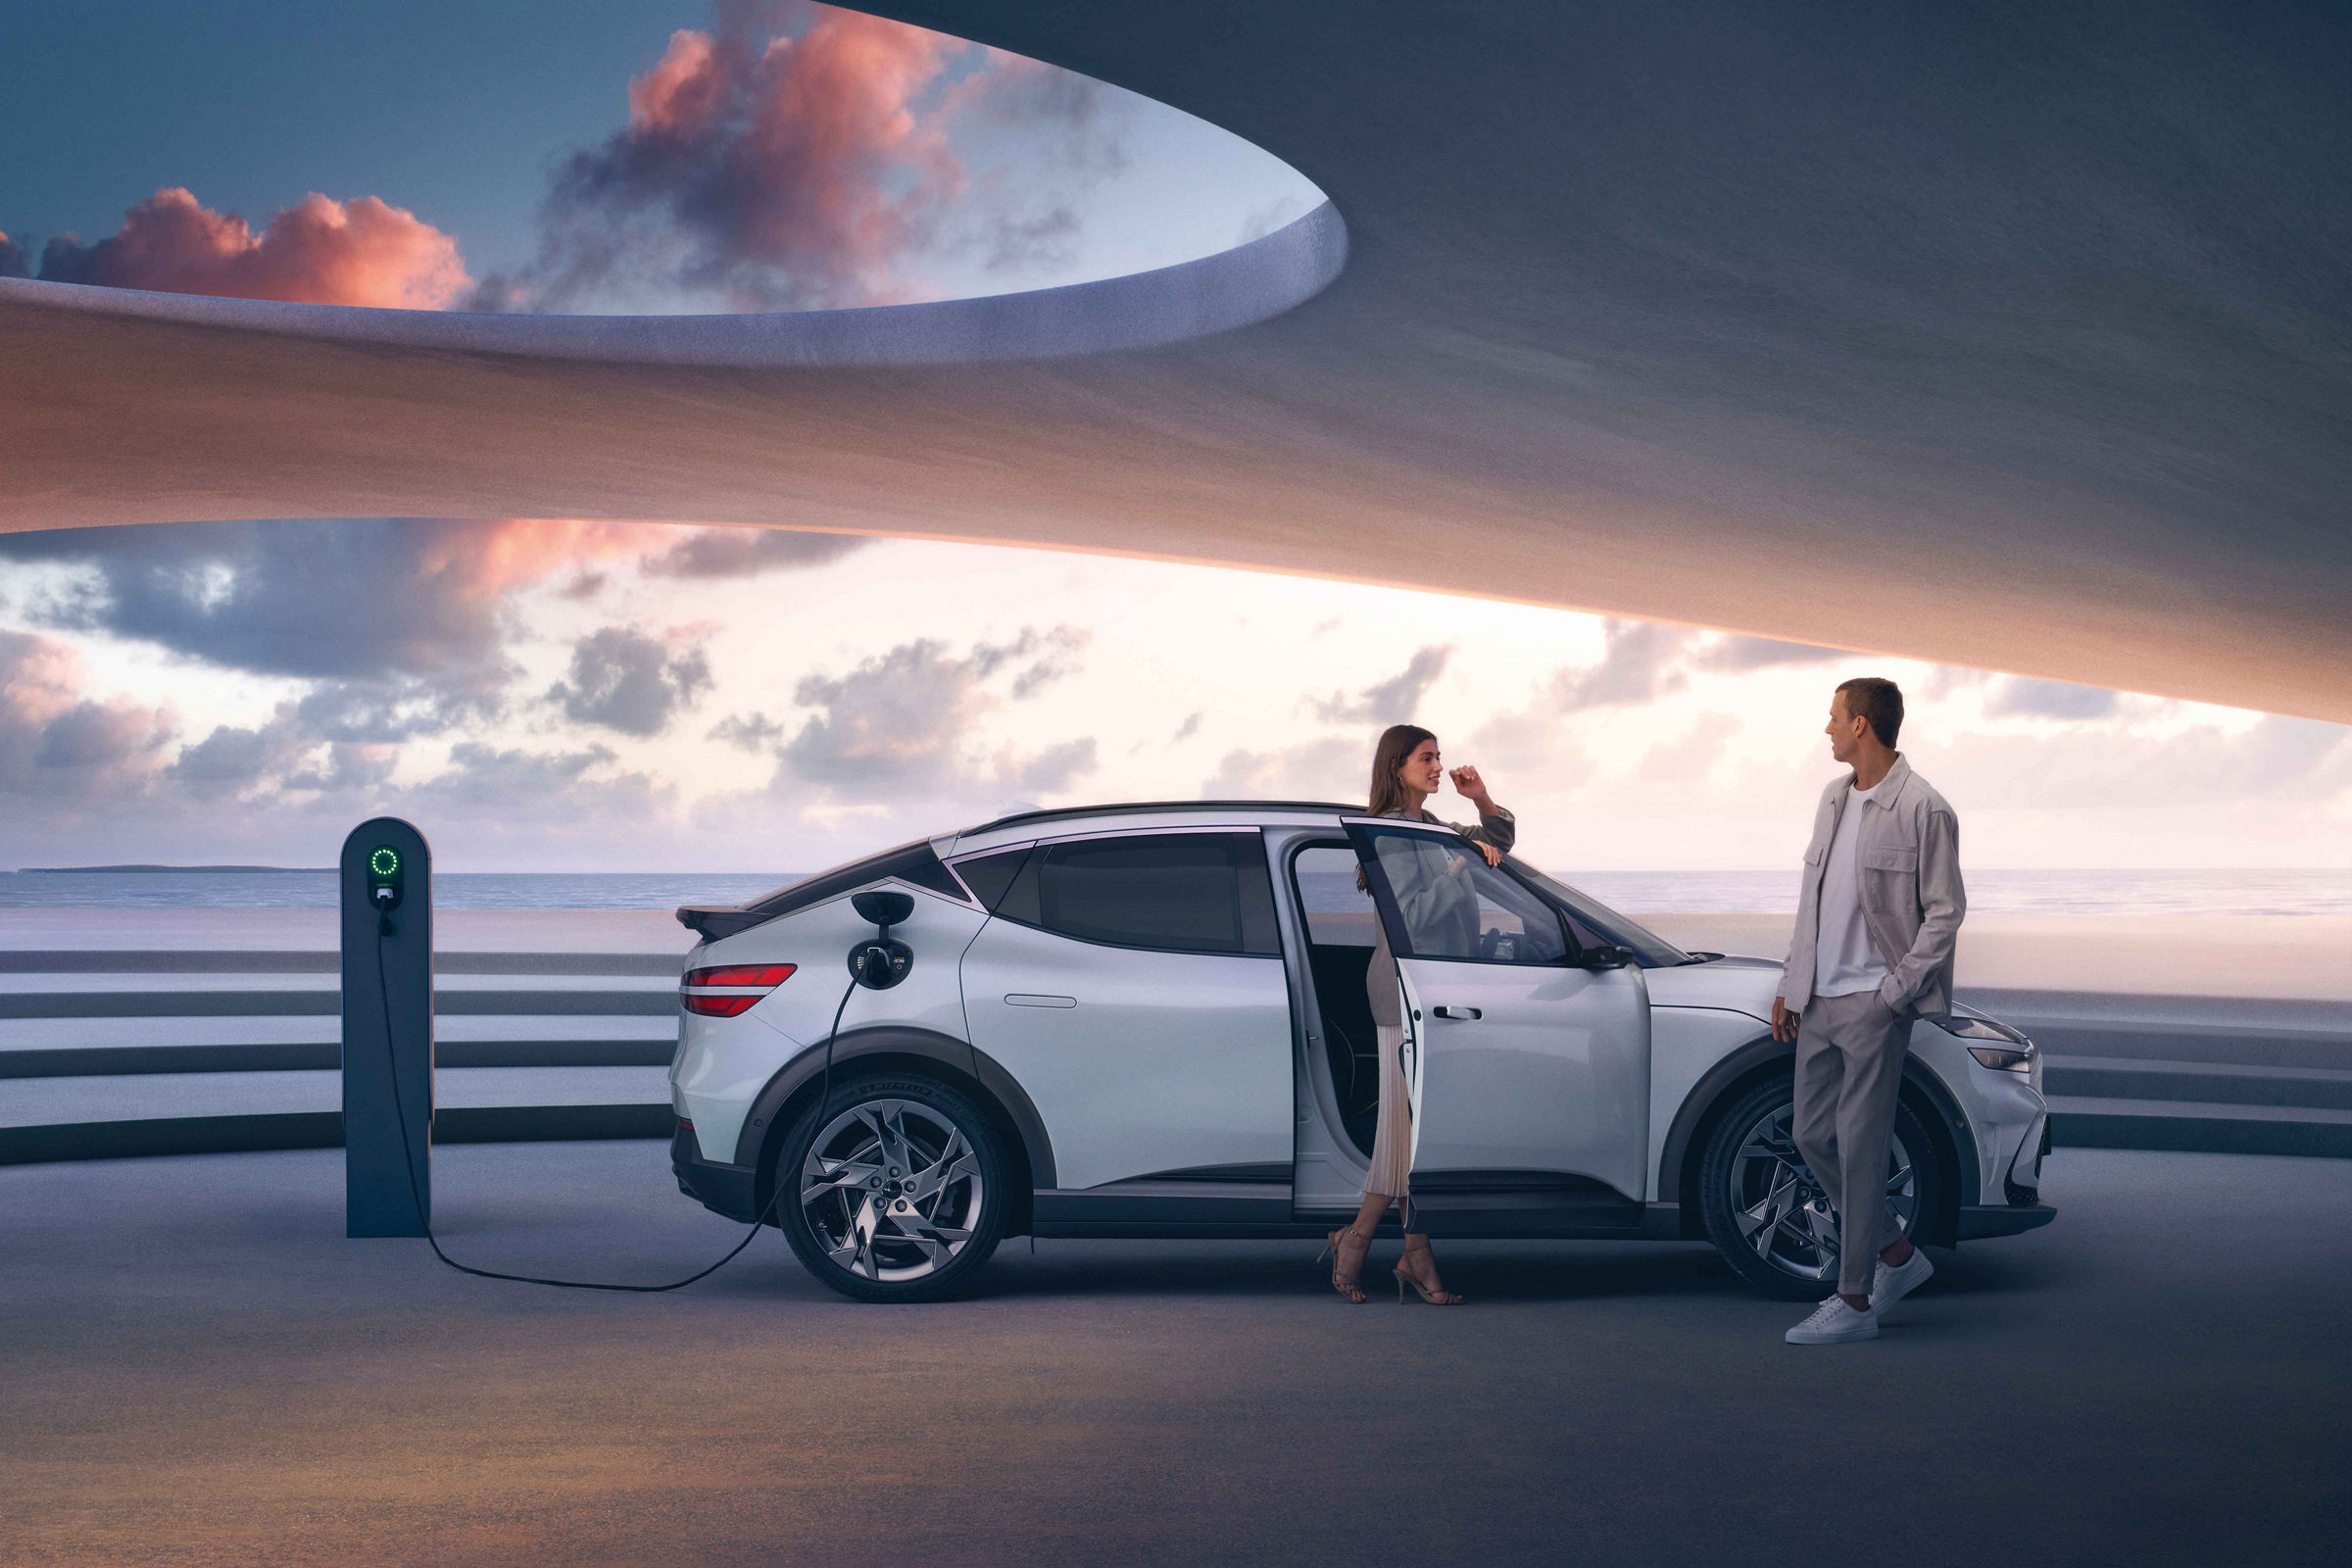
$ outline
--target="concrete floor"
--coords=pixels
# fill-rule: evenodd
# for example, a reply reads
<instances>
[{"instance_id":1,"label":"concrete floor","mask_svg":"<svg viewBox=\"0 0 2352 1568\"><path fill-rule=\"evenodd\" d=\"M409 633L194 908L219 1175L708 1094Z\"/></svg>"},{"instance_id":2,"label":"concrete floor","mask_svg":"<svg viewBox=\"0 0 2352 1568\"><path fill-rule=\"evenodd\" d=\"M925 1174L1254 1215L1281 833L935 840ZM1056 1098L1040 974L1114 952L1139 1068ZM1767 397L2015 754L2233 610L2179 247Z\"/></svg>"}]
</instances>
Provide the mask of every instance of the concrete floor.
<instances>
[{"instance_id":1,"label":"concrete floor","mask_svg":"<svg viewBox=\"0 0 2352 1568\"><path fill-rule=\"evenodd\" d=\"M2352 1161L2061 1150L2048 1166L2053 1228L1938 1256L1939 1274L1873 1346L1798 1352L1778 1340L1801 1309L1749 1297L1703 1248L1465 1245L1445 1253L1468 1308L1341 1304L1296 1244L1012 1243L972 1300L918 1309L856 1307L814 1285L771 1233L716 1277L674 1296L612 1297L490 1283L441 1270L418 1243L344 1241L338 1154L299 1152L0 1168L0 1507L8 1563L2340 1563L2351 1532ZM671 1278L718 1255L740 1233L675 1195L656 1144L462 1146L435 1152L444 1241L459 1257L494 1266Z\"/></svg>"}]
</instances>

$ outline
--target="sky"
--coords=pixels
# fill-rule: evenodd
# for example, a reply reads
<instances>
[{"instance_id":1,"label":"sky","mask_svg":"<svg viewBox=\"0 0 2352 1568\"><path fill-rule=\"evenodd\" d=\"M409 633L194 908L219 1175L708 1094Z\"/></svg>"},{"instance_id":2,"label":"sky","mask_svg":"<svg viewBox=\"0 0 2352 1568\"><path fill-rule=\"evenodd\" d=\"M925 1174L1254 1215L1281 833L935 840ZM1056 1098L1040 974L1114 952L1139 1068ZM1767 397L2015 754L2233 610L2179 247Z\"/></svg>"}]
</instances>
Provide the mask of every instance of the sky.
<instances>
[{"instance_id":1,"label":"sky","mask_svg":"<svg viewBox=\"0 0 2352 1568\"><path fill-rule=\"evenodd\" d=\"M1798 856L1830 762L1820 725L1838 678L1884 673L1910 695L1904 750L1962 811L1964 860L1998 867L2352 866L2352 738L2338 726L1647 623L1362 585L1051 552L670 525L516 518L270 520L0 535L0 867L119 861L326 863L353 821L391 810L424 826L446 869L802 870L1028 805L1211 797L1362 799L1371 741L1386 722L1420 721L1520 814L1526 853L1551 869L1772 869ZM1320 195L1278 161L1162 105L917 30L806 5L525 3L473 8L13 6L1 22L0 268L74 281L435 309L673 311L827 308L1048 286L1207 255L1304 213Z\"/></svg>"}]
</instances>

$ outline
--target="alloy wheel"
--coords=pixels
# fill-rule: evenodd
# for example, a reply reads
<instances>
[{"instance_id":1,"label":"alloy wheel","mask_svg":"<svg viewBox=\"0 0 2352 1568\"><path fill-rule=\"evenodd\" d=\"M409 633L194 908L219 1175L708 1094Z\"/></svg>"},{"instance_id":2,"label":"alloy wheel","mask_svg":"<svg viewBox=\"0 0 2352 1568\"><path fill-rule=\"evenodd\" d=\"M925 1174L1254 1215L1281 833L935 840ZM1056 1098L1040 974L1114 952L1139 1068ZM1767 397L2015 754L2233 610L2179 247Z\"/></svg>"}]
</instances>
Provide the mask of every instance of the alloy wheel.
<instances>
[{"instance_id":1,"label":"alloy wheel","mask_svg":"<svg viewBox=\"0 0 2352 1568\"><path fill-rule=\"evenodd\" d=\"M891 1285L920 1280L940 1272L964 1250L979 1227L988 1196L979 1158L966 1132L940 1109L913 1100L887 1098L857 1102L830 1120L812 1141L801 1171L800 1200L808 1230L832 1263L858 1278Z\"/></svg>"},{"instance_id":2,"label":"alloy wheel","mask_svg":"<svg viewBox=\"0 0 2352 1568\"><path fill-rule=\"evenodd\" d=\"M1741 1242L1767 1266L1791 1278L1811 1282L1836 1278L1838 1262L1838 1222L1826 1193L1810 1171L1792 1137L1793 1102L1783 1102L1758 1117L1747 1130L1726 1171L1728 1206ZM1891 1139L1891 1161L1886 1191L1903 1235L1910 1233L1919 1204L1919 1184L1911 1155L1898 1130Z\"/></svg>"}]
</instances>

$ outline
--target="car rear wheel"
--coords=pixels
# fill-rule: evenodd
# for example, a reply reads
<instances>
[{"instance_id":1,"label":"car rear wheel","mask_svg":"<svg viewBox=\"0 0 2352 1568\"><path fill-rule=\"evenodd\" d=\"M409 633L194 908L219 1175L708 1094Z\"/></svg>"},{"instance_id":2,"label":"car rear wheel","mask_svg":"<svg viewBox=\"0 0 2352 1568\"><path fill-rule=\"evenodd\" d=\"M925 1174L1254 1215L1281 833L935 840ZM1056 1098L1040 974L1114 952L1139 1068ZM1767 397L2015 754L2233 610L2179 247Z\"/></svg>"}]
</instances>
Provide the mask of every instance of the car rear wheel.
<instances>
[{"instance_id":1,"label":"car rear wheel","mask_svg":"<svg viewBox=\"0 0 2352 1568\"><path fill-rule=\"evenodd\" d=\"M1838 1264L1838 1224L1825 1192L1813 1176L1793 1139L1793 1078L1785 1075L1761 1083L1740 1097L1716 1122L1700 1164L1699 1197L1707 1235L1734 1269L1764 1294L1787 1299L1820 1299L1836 1288ZM1906 1236L1917 1221L1937 1211L1947 1178L1934 1143L1910 1105L1897 1103L1886 1193Z\"/></svg>"},{"instance_id":2,"label":"car rear wheel","mask_svg":"<svg viewBox=\"0 0 2352 1568\"><path fill-rule=\"evenodd\" d=\"M906 1302L934 1299L957 1292L987 1262L1003 1234L1009 1163L993 1123L966 1095L939 1081L913 1074L864 1078L838 1087L825 1103L806 1109L785 1135L776 1166L778 1222L799 1258L821 1282L858 1300Z\"/></svg>"}]
</instances>

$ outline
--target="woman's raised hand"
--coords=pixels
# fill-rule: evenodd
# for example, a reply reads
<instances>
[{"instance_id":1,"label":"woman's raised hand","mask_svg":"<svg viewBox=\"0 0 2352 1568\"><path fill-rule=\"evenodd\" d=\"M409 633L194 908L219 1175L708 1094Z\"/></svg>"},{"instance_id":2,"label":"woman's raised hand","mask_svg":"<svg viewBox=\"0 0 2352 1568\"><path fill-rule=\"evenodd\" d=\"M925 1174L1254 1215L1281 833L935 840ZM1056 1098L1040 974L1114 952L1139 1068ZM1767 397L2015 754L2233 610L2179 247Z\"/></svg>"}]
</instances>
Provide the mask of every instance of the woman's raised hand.
<instances>
[{"instance_id":1,"label":"woman's raised hand","mask_svg":"<svg viewBox=\"0 0 2352 1568\"><path fill-rule=\"evenodd\" d=\"M1482 806L1489 804L1491 800L1489 789L1475 766L1466 764L1449 770L1449 778L1456 791L1467 800Z\"/></svg>"}]
</instances>

